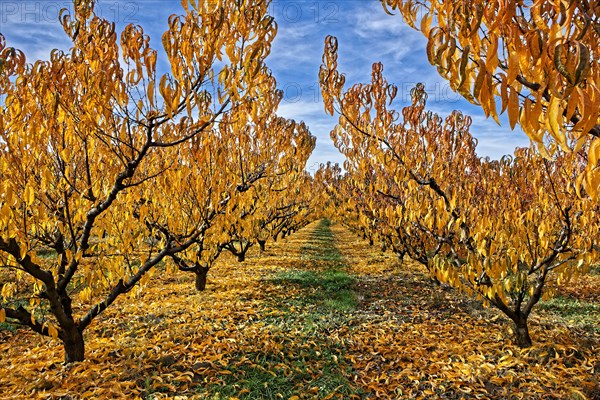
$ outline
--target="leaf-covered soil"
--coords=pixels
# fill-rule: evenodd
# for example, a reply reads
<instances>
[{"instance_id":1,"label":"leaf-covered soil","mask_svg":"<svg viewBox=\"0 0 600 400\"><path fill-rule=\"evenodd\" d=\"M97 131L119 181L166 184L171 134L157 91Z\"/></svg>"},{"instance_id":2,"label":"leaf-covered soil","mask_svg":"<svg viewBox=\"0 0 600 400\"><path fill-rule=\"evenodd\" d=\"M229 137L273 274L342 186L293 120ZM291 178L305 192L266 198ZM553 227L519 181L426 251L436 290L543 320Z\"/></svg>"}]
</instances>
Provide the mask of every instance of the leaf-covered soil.
<instances>
[{"instance_id":1,"label":"leaf-covered soil","mask_svg":"<svg viewBox=\"0 0 600 400\"><path fill-rule=\"evenodd\" d=\"M436 286L426 276L422 268L410 261L398 262L393 254L380 252L339 225L319 221L279 243L271 244L264 254L253 248L246 262L241 264L226 255L210 273L207 291L197 294L190 275L156 276L137 299L121 299L87 330L87 361L71 365L62 365L62 347L57 341L21 331L0 330L0 398L75 399L79 398L280 399L316 398L471 399L600 399L600 341L598 285L600 273L593 273L559 289L560 297L543 304L532 318L531 331L535 346L524 351L513 345L508 322L501 314L464 298L447 287Z\"/></svg>"}]
</instances>

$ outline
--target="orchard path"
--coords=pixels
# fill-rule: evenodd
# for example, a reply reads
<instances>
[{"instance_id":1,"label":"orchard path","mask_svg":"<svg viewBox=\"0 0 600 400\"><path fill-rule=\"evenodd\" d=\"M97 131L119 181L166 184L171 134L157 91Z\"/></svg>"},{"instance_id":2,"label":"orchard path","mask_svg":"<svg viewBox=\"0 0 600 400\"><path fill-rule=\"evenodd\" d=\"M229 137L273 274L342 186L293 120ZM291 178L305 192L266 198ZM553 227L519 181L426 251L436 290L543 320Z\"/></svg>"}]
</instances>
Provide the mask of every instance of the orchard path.
<instances>
[{"instance_id":1,"label":"orchard path","mask_svg":"<svg viewBox=\"0 0 600 400\"><path fill-rule=\"evenodd\" d=\"M61 364L62 350L53 340L0 330L0 399L24 398L233 399L348 399L352 398L429 399L521 398L526 399L600 398L599 333L571 327L545 313L533 320L532 335L536 344L525 352L512 345L507 322L500 314L446 288L433 285L420 266L406 259L401 265L394 255L369 245L341 225L321 219L277 243L268 243L265 253L253 247L242 265L226 254L209 273L206 292L195 292L192 277L159 269L147 285L109 309L86 333L88 360L68 367Z\"/></svg>"}]
</instances>

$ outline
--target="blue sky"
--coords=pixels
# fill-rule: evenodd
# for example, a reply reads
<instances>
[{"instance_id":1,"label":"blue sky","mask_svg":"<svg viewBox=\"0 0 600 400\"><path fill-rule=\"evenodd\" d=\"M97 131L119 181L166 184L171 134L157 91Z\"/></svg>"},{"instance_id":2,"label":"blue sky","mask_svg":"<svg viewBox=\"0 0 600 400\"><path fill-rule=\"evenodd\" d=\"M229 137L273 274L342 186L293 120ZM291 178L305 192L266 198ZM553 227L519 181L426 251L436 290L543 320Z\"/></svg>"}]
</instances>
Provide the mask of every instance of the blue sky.
<instances>
[{"instance_id":1,"label":"blue sky","mask_svg":"<svg viewBox=\"0 0 600 400\"><path fill-rule=\"evenodd\" d=\"M347 84L370 81L371 63L381 61L384 65L384 76L399 87L399 95L394 105L398 109L407 104L410 89L418 82L423 82L429 95L428 108L444 116L456 108L472 116L473 124L471 131L479 142L478 155L496 158L512 152L515 146L527 146L530 142L522 132L510 130L506 118L501 118L502 125L498 126L492 119L486 119L481 110L451 91L448 85L428 62L425 52L426 41L422 34L408 27L399 16L389 16L383 10L378 0L274 0L270 6L270 14L275 17L280 29L267 62L285 95L278 113L286 117L305 121L317 139L317 146L309 162L308 170L316 169L317 164L328 161L342 162L343 158L332 145L329 134L337 119L326 115L323 110L318 83L318 72L321 61L324 39L329 34L339 38L339 67L347 76ZM51 48L68 49L69 43L57 20L58 10L72 7L70 0L48 1L16 0L0 0L0 29L10 45L22 49L30 61L38 58L47 59ZM103 16L117 22L119 27L132 23L140 24L151 37L154 48L161 49L160 38L167 27L167 17L173 13L183 13L179 0L98 0L97 11Z\"/></svg>"}]
</instances>

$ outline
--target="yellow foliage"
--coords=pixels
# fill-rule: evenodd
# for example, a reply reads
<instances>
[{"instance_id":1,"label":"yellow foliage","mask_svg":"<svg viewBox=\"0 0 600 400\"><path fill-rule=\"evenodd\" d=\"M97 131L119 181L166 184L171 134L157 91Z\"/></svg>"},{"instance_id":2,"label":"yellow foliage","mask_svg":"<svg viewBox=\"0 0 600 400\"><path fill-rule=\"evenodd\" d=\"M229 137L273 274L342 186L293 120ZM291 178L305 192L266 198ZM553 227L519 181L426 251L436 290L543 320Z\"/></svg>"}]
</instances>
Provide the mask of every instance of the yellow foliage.
<instances>
[{"instance_id":1,"label":"yellow foliage","mask_svg":"<svg viewBox=\"0 0 600 400\"><path fill-rule=\"evenodd\" d=\"M589 255L590 261L598 259L592 248L598 227L598 211L594 201L574 195L572 188L574 178L583 174L586 167L578 154L569 151L559 131L561 127L553 123L551 129L562 148L556 147L543 157L532 148L516 149L514 155L497 161L476 157L476 141L469 132L471 118L456 111L444 118L426 110L427 94L420 83L412 91L412 104L398 112L390 108L397 90L383 78L381 64L374 64L371 82L346 88L337 67L337 39L328 36L321 68L321 88L340 112L338 126L330 133L335 145L346 157L344 177L336 171L322 177L335 185L330 195L335 199L352 198L355 205L351 218L345 217L349 210L334 205L332 213L345 219L347 224L370 238L377 238L400 256L408 255L425 266L437 281L447 283L496 306L515 322L526 320L544 293L546 281L560 269L562 275L569 276L578 270L578 260ZM552 99L549 112L561 114L560 100ZM589 153L592 162L597 144L592 142ZM594 180L588 187L597 187Z\"/></svg>"},{"instance_id":2,"label":"yellow foliage","mask_svg":"<svg viewBox=\"0 0 600 400\"><path fill-rule=\"evenodd\" d=\"M477 0L471 2L445 1L381 0L385 10L397 9L408 24L428 37L427 54L430 62L437 67L440 75L449 81L451 87L467 99L480 105L487 116L491 115L497 120L497 107L494 97L501 97L501 113L507 109L511 128L519 122L524 132L540 146L540 150L550 158L556 143L565 151L580 150L583 137L597 142L600 135L600 117L598 111L600 103L600 32L596 22L600 13L598 5L585 2L552 2L536 1L523 3L517 1L489 2ZM580 181L588 194L597 199L600 171L590 151L584 179ZM457 63L447 60L461 60L457 69ZM518 94L523 98L520 104Z\"/></svg>"},{"instance_id":3,"label":"yellow foliage","mask_svg":"<svg viewBox=\"0 0 600 400\"><path fill-rule=\"evenodd\" d=\"M314 140L305 124L276 116L282 94L265 61L278 28L263 0L233 1L183 2L184 14L168 16L168 29L162 36L163 50L155 50L142 27L130 24L117 33L115 24L95 12L93 0L76 1L72 10L62 10L60 23L73 44L69 53L53 50L48 61L26 62L22 52L9 46L0 33L0 91L3 99L0 115L0 261L9 271L7 286L3 280L3 305L31 299L25 312L16 314L21 322L41 332L44 321L36 317L51 310L60 329L70 329L76 337L123 292L136 299L143 294L144 277L155 267L179 253L186 260L211 259L219 246L219 232L224 231L224 243L242 231L249 241L255 241L265 213L294 224L304 225L311 209L309 199L300 194L300 185L310 178L302 171L314 147ZM159 74L156 67L159 58L168 64L169 73ZM17 293L13 286L17 270L25 275ZM69 303L74 297L86 306L73 311ZM202 247L211 247L210 255L197 256ZM58 330L52 325L47 329L52 337ZM259 188L259 180L269 181ZM279 212L284 205L292 209Z\"/></svg>"},{"instance_id":4,"label":"yellow foliage","mask_svg":"<svg viewBox=\"0 0 600 400\"><path fill-rule=\"evenodd\" d=\"M111 308L89 328L88 360L76 364L62 365L60 352L54 341L30 334L0 333L0 385L3 389L0 398L77 396L83 398L143 398L152 390L160 398L202 399L233 394L241 398L288 391L284 398L311 399L316 396L340 399L352 398L334 387L322 388L329 367L337 380L346 379L363 397L406 398L446 396L463 397L543 399L551 395L557 398L568 398L574 389L592 399L597 388L593 367L598 361L598 336L578 330L577 335L569 334L565 320L554 320L552 315L540 312L532 329L540 339L537 345L522 351L510 343L498 312L465 304L455 291L441 290L427 281L427 271L407 260L403 266L397 265L393 254L380 252L339 225L331 225L335 242L351 274L356 276L356 293L360 300L356 310L342 313L320 312L312 301L302 302L308 293L297 285L275 283L269 279L292 268L304 271L318 270L319 265L307 259L305 247L313 245L314 224L273 246L273 255L260 255L252 249L245 268L241 270L233 257L222 257L206 292L196 294L190 276L158 276L136 302L122 302L120 307ZM272 380L281 384L260 390L261 385ZM245 385L251 372L256 386ZM306 322L318 315L311 331ZM127 321L123 328L118 321Z\"/></svg>"}]
</instances>

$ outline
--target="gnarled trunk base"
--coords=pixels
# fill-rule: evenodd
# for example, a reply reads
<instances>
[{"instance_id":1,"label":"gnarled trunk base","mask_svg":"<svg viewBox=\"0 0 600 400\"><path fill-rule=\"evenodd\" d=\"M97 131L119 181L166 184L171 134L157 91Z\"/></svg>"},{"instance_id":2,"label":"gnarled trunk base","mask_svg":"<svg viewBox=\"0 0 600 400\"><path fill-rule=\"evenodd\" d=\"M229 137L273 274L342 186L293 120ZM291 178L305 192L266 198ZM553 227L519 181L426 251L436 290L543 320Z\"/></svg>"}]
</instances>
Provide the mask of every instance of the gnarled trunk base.
<instances>
[{"instance_id":1,"label":"gnarled trunk base","mask_svg":"<svg viewBox=\"0 0 600 400\"><path fill-rule=\"evenodd\" d=\"M207 274L210 268L206 267L199 267L199 269L195 271L195 287L197 291L204 291L206 288L207 278Z\"/></svg>"},{"instance_id":2,"label":"gnarled trunk base","mask_svg":"<svg viewBox=\"0 0 600 400\"><path fill-rule=\"evenodd\" d=\"M517 345L522 348L527 348L532 346L532 340L529 333L527 321L527 317L523 317L514 322L515 326L515 337Z\"/></svg>"},{"instance_id":3,"label":"gnarled trunk base","mask_svg":"<svg viewBox=\"0 0 600 400\"><path fill-rule=\"evenodd\" d=\"M82 333L76 327L70 330L64 330L62 339L64 347L64 359L66 364L70 363L75 362L83 361L85 356L85 345Z\"/></svg>"}]
</instances>

